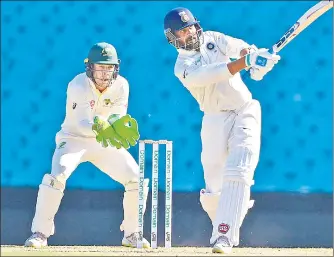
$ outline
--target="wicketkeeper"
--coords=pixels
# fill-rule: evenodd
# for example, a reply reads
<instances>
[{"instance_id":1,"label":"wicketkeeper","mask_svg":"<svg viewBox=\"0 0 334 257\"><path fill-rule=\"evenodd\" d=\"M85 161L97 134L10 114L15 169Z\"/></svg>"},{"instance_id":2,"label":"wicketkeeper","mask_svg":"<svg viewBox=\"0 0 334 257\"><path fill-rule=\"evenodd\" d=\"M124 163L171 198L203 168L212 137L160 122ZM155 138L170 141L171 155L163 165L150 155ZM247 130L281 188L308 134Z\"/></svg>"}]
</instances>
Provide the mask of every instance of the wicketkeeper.
<instances>
[{"instance_id":1,"label":"wicketkeeper","mask_svg":"<svg viewBox=\"0 0 334 257\"><path fill-rule=\"evenodd\" d=\"M120 230L124 231L123 246L136 247L138 235L138 175L139 169L136 162L127 150L131 146L136 145L139 138L137 122L127 112L129 89L129 85L126 79L119 75L120 60L118 58L116 50L113 46L107 43L97 43L90 50L88 56L85 60L86 72L78 75L69 83L67 91L66 116L60 130L56 135L56 142L57 146L54 152L50 174L45 174L40 185L36 205L36 209L31 228L33 234L26 240L25 246L39 247L47 246L47 240L55 231L54 218L60 206L67 180L81 162L90 162L113 179L123 185L125 189L123 201L124 217ZM148 190L148 179L144 179L144 200L146 206ZM148 248L151 244L143 238L143 247ZM145 205L143 211L145 213Z\"/></svg>"}]
</instances>

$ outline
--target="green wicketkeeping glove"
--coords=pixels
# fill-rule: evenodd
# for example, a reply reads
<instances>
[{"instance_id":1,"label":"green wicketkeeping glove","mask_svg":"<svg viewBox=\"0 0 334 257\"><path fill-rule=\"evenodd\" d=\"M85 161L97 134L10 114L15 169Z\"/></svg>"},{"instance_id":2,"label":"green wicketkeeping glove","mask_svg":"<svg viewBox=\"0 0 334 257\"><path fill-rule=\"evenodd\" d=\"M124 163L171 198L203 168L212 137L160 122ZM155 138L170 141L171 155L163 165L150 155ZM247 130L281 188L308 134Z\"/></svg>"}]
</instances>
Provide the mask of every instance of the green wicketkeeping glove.
<instances>
[{"instance_id":1,"label":"green wicketkeeping glove","mask_svg":"<svg viewBox=\"0 0 334 257\"><path fill-rule=\"evenodd\" d=\"M97 142L102 144L102 146L106 148L109 145L115 146L118 149L120 149L126 140L124 140L121 136L117 134L113 128L109 123L102 120L98 117L96 116L94 119L94 124L92 125L92 129L93 131L96 135L96 140Z\"/></svg>"},{"instance_id":2,"label":"green wicketkeeping glove","mask_svg":"<svg viewBox=\"0 0 334 257\"><path fill-rule=\"evenodd\" d=\"M140 136L138 129L138 125L137 121L128 114L120 118L119 117L118 115L111 115L108 120L108 121L112 126L115 130L117 134L119 134L122 138L126 139L128 143L132 146L135 146Z\"/></svg>"}]
</instances>

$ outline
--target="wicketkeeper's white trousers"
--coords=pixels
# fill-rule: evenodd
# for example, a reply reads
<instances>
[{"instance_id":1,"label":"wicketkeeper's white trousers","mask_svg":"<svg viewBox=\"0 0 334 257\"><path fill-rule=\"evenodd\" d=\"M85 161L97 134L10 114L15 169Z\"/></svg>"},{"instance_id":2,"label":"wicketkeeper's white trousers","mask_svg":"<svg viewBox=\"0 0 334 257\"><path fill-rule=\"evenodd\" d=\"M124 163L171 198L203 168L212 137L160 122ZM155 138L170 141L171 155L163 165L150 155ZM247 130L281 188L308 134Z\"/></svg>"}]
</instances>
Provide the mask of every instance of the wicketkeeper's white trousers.
<instances>
[{"instance_id":1,"label":"wicketkeeper's white trousers","mask_svg":"<svg viewBox=\"0 0 334 257\"><path fill-rule=\"evenodd\" d=\"M36 205L36 210L32 225L32 232L40 232L47 236L54 235L54 218L57 212L62 199L67 180L81 162L90 162L114 180L124 185L125 189L123 202L124 214L124 219L121 226L121 230L124 230L126 236L138 231L138 175L139 169L137 163L128 151L125 148L117 149L113 147L104 148L93 138L71 137L56 137L57 146L52 159L52 168L50 174L45 174L40 185ZM148 187L148 181L145 181L144 190L145 204L147 199Z\"/></svg>"}]
</instances>

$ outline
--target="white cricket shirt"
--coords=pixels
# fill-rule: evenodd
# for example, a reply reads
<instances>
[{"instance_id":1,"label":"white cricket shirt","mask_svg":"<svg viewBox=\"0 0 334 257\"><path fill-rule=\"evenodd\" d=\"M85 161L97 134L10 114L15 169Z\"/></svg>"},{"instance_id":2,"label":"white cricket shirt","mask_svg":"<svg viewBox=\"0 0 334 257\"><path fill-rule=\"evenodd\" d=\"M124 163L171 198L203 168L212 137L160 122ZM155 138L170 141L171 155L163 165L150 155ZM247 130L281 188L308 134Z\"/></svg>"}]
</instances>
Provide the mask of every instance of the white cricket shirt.
<instances>
[{"instance_id":1,"label":"white cricket shirt","mask_svg":"<svg viewBox=\"0 0 334 257\"><path fill-rule=\"evenodd\" d=\"M85 73L81 73L74 78L69 84L67 89L66 112L66 116L56 137L66 137L70 136L85 137L96 137L95 133L91 130L94 118L96 116L106 121L111 114L118 114L122 116L126 114L127 110L129 91L129 85L126 79L119 75L115 81L101 94L95 87L92 81L87 77Z\"/></svg>"},{"instance_id":2,"label":"white cricket shirt","mask_svg":"<svg viewBox=\"0 0 334 257\"><path fill-rule=\"evenodd\" d=\"M211 31L207 31L203 33L204 35L204 43L201 45L200 52L178 49L179 54L175 64L174 72L181 82L190 92L197 101L201 110L205 113L216 113L221 111L238 109L253 98L246 85L243 82L239 73L232 76L227 67L227 63L234 59L240 58L240 51L250 46L242 40L228 36L218 32Z\"/></svg>"}]
</instances>

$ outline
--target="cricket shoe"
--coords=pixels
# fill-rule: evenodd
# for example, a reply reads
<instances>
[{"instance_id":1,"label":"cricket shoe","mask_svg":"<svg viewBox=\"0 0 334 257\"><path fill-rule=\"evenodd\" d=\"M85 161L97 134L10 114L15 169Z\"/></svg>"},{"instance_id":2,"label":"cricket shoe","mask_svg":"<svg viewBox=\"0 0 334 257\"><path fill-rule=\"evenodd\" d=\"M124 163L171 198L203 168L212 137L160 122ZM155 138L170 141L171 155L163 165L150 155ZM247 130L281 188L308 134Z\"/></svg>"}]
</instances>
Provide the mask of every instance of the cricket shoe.
<instances>
[{"instance_id":1,"label":"cricket shoe","mask_svg":"<svg viewBox=\"0 0 334 257\"><path fill-rule=\"evenodd\" d=\"M139 235L138 232L134 232L136 233L133 233L127 237L124 237L122 240L122 246L128 247L137 248L137 243ZM144 238L143 237L142 243L142 247L145 248L150 248L150 243Z\"/></svg>"},{"instance_id":2,"label":"cricket shoe","mask_svg":"<svg viewBox=\"0 0 334 257\"><path fill-rule=\"evenodd\" d=\"M225 236L220 236L215 242L215 243L212 250L213 253L219 253L228 254L232 252L232 248L233 246L230 242L228 238Z\"/></svg>"},{"instance_id":3,"label":"cricket shoe","mask_svg":"<svg viewBox=\"0 0 334 257\"><path fill-rule=\"evenodd\" d=\"M25 245L23 246L30 247L39 248L47 246L47 237L43 234L39 232L35 232L25 241Z\"/></svg>"}]
</instances>

